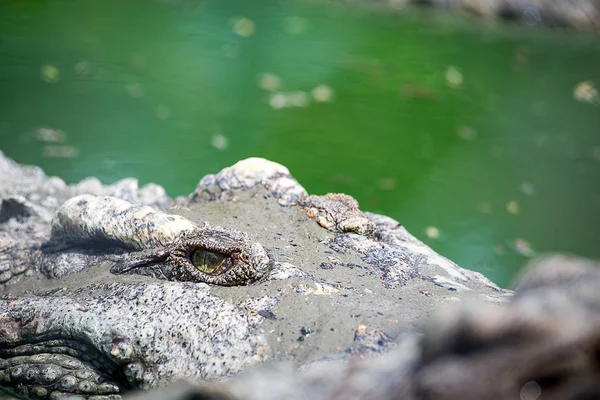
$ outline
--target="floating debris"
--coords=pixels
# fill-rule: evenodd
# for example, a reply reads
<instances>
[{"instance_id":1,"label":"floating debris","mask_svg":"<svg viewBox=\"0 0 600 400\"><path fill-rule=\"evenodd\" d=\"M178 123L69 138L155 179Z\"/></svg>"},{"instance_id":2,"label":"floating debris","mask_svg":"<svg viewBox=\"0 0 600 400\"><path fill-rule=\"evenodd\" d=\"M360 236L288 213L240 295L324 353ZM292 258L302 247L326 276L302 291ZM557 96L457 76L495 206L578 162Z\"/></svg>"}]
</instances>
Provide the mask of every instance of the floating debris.
<instances>
[{"instance_id":1,"label":"floating debris","mask_svg":"<svg viewBox=\"0 0 600 400\"><path fill-rule=\"evenodd\" d=\"M598 92L593 81L589 80L578 83L573 90L573 95L576 100L593 104L599 102Z\"/></svg>"},{"instance_id":2,"label":"floating debris","mask_svg":"<svg viewBox=\"0 0 600 400\"><path fill-rule=\"evenodd\" d=\"M59 81L60 79L60 72L58 68L56 66L52 65L43 65L41 68L41 79L46 82L51 83L55 83Z\"/></svg>"},{"instance_id":3,"label":"floating debris","mask_svg":"<svg viewBox=\"0 0 600 400\"><path fill-rule=\"evenodd\" d=\"M514 201L509 201L506 205L506 209L508 213L513 214L515 215L519 213L520 209L518 202L513 200Z\"/></svg>"},{"instance_id":4,"label":"floating debris","mask_svg":"<svg viewBox=\"0 0 600 400\"><path fill-rule=\"evenodd\" d=\"M433 226L430 226L426 228L425 232L428 238L433 239L438 239L440 236L440 232L438 228Z\"/></svg>"},{"instance_id":5,"label":"floating debris","mask_svg":"<svg viewBox=\"0 0 600 400\"><path fill-rule=\"evenodd\" d=\"M279 92L272 95L269 100L269 105L274 109L281 109L285 107L287 99L284 93Z\"/></svg>"},{"instance_id":6,"label":"floating debris","mask_svg":"<svg viewBox=\"0 0 600 400\"><path fill-rule=\"evenodd\" d=\"M288 34L294 35L298 35L305 34L310 28L310 21L305 18L297 16L293 16L285 19L284 22L284 31Z\"/></svg>"},{"instance_id":7,"label":"floating debris","mask_svg":"<svg viewBox=\"0 0 600 400\"><path fill-rule=\"evenodd\" d=\"M600 147L597 147L593 149L592 154L594 158L598 161L600 161Z\"/></svg>"},{"instance_id":8,"label":"floating debris","mask_svg":"<svg viewBox=\"0 0 600 400\"><path fill-rule=\"evenodd\" d=\"M220 150L222 151L227 149L229 144L228 139L224 136L220 134L217 134L212 136L211 140L211 144L215 149Z\"/></svg>"},{"instance_id":9,"label":"floating debris","mask_svg":"<svg viewBox=\"0 0 600 400\"><path fill-rule=\"evenodd\" d=\"M159 105L158 107L157 105L155 112L158 119L164 120L168 119L171 115L171 111L170 108L165 105Z\"/></svg>"},{"instance_id":10,"label":"floating debris","mask_svg":"<svg viewBox=\"0 0 600 400\"><path fill-rule=\"evenodd\" d=\"M332 100L333 96L333 89L326 85L322 84L317 86L311 91L311 95L314 100L318 102L328 102Z\"/></svg>"},{"instance_id":11,"label":"floating debris","mask_svg":"<svg viewBox=\"0 0 600 400\"><path fill-rule=\"evenodd\" d=\"M271 92L275 92L280 88L281 84L281 79L276 75L269 73L262 73L258 79L258 86L262 89Z\"/></svg>"},{"instance_id":12,"label":"floating debris","mask_svg":"<svg viewBox=\"0 0 600 400\"><path fill-rule=\"evenodd\" d=\"M267 73L265 73L259 76L258 85L265 90L272 92L268 101L269 105L274 109L281 109L291 107L305 107L309 105L312 97L315 101L322 102L330 101L333 95L333 91L329 86L323 85L319 85L312 90L310 95L306 92L301 90L286 92L275 92L281 84L280 78L275 75Z\"/></svg>"},{"instance_id":13,"label":"floating debris","mask_svg":"<svg viewBox=\"0 0 600 400\"><path fill-rule=\"evenodd\" d=\"M520 191L525 194L531 196L532 196L535 194L535 190L534 185L530 182L526 182L528 181L521 183L520 187Z\"/></svg>"},{"instance_id":14,"label":"floating debris","mask_svg":"<svg viewBox=\"0 0 600 400\"><path fill-rule=\"evenodd\" d=\"M125 88L126 90L132 97L137 98L141 98L145 95L145 91L143 85L140 83L129 83L131 84L127 84Z\"/></svg>"},{"instance_id":15,"label":"floating debris","mask_svg":"<svg viewBox=\"0 0 600 400\"><path fill-rule=\"evenodd\" d=\"M281 92L275 93L271 96L269 100L269 104L272 108L276 109L280 109L288 107L306 107L309 103L310 99L307 93L302 91L296 91L294 92Z\"/></svg>"},{"instance_id":16,"label":"floating debris","mask_svg":"<svg viewBox=\"0 0 600 400\"><path fill-rule=\"evenodd\" d=\"M247 18L243 17L236 17L231 20L233 32L238 35L244 37L248 37L252 35L255 31L255 23L251 20Z\"/></svg>"},{"instance_id":17,"label":"floating debris","mask_svg":"<svg viewBox=\"0 0 600 400\"><path fill-rule=\"evenodd\" d=\"M76 158L79 154L79 150L72 146L64 145L49 145L44 147L44 156L51 158Z\"/></svg>"},{"instance_id":18,"label":"floating debris","mask_svg":"<svg viewBox=\"0 0 600 400\"><path fill-rule=\"evenodd\" d=\"M464 125L460 125L457 131L457 136L461 139L465 141L472 141L476 139L478 134L476 130L473 128L469 126Z\"/></svg>"},{"instance_id":19,"label":"floating debris","mask_svg":"<svg viewBox=\"0 0 600 400\"><path fill-rule=\"evenodd\" d=\"M65 132L61 130L44 127L40 127L37 132L36 138L41 142L54 143L61 143L65 141L66 137Z\"/></svg>"},{"instance_id":20,"label":"floating debris","mask_svg":"<svg viewBox=\"0 0 600 400\"><path fill-rule=\"evenodd\" d=\"M84 60L80 60L82 61L77 62L74 67L75 71L78 75L85 76L89 74L91 68L90 63Z\"/></svg>"},{"instance_id":21,"label":"floating debris","mask_svg":"<svg viewBox=\"0 0 600 400\"><path fill-rule=\"evenodd\" d=\"M528 257L533 255L533 251L529 242L523 239L519 238L516 238L514 242L514 246L516 251L520 254Z\"/></svg>"},{"instance_id":22,"label":"floating debris","mask_svg":"<svg viewBox=\"0 0 600 400\"><path fill-rule=\"evenodd\" d=\"M458 68L453 66L450 66L446 69L445 74L445 79L448 85L451 87L456 89L461 87L463 85L464 79L463 75Z\"/></svg>"}]
</instances>

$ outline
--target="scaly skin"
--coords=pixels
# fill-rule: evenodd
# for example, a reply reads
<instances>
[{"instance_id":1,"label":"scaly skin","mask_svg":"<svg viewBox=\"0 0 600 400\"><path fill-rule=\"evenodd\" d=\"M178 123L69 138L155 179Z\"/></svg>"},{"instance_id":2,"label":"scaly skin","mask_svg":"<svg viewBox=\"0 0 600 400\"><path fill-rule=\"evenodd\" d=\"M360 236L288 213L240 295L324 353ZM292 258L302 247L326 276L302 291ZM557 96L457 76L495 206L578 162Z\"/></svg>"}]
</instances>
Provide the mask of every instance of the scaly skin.
<instances>
[{"instance_id":1,"label":"scaly skin","mask_svg":"<svg viewBox=\"0 0 600 400\"><path fill-rule=\"evenodd\" d=\"M48 178L38 169L19 166L0 155L0 281L0 344L0 383L30 397L51 398L72 394L91 399L111 399L133 389L157 388L183 378L198 382L220 379L270 359L291 359L301 365L319 358L384 353L395 346L398 333L413 333L420 321L441 304L470 295L498 303L510 296L478 273L462 269L424 245L391 218L361 212L355 200L345 195L309 196L284 166L262 159L244 160L214 175L205 175L189 198L169 199L157 185L139 188L132 178L104 187L91 178L69 187L58 178ZM175 204L179 209L164 212Z\"/></svg>"},{"instance_id":2,"label":"scaly skin","mask_svg":"<svg viewBox=\"0 0 600 400\"><path fill-rule=\"evenodd\" d=\"M305 399L318 400L390 400L394 399L413 400L439 399L444 400L499 400L532 399L565 400L597 399L600 392L600 371L597 366L600 347L600 298L598 291L600 280L600 263L577 258L555 256L537 261L521 279L515 295L510 302L501 306L482 303L472 304L458 304L433 318L420 337L406 337L396 350L377 358L357 358L348 362L329 360L313 364L295 372L286 364L271 364L258 367L225 381L199 386L175 384L166 390L132 396L131 400L151 399L158 400L197 398L249 400ZM355 334L355 343L367 341L364 349L388 338L377 330L367 331L359 324Z\"/></svg>"}]
</instances>

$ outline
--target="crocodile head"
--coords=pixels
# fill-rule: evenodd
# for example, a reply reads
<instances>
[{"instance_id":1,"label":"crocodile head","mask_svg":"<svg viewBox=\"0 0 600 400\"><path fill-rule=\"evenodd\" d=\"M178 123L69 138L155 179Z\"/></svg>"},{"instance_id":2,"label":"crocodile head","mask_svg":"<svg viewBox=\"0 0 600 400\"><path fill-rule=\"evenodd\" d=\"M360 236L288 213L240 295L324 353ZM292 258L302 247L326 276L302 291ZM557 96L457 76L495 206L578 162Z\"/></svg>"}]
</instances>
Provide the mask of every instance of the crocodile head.
<instances>
[{"instance_id":1,"label":"crocodile head","mask_svg":"<svg viewBox=\"0 0 600 400\"><path fill-rule=\"evenodd\" d=\"M0 384L32 398L52 398L70 395L92 398L115 398L130 390L158 387L182 378L205 382L234 374L265 360L290 359L301 365L328 356L342 357L382 352L394 346L394 338L415 331L423 319L442 303L472 295L501 302L508 295L482 276L454 265L411 236L398 222L386 217L361 212L350 196L307 197L306 193L282 165L252 158L203 178L190 198L171 200L154 187L151 197L144 190L117 183L89 196L90 188L82 184L69 186L14 164L0 162L0 196L14 198L0 225L0 276L4 276L0 290ZM3 179L14 179L3 187Z\"/></svg>"}]
</instances>

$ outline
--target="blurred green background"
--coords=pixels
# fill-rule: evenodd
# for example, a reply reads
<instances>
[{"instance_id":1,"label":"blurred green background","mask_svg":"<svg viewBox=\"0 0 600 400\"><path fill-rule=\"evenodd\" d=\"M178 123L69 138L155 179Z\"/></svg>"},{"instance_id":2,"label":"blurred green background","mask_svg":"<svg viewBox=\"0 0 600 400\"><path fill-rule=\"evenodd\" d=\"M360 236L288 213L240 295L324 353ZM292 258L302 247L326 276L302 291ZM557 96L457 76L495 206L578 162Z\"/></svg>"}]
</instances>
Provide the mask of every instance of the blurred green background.
<instances>
[{"instance_id":1,"label":"blurred green background","mask_svg":"<svg viewBox=\"0 0 600 400\"><path fill-rule=\"evenodd\" d=\"M93 175L108 183L130 176L163 185L171 196L189 194L199 179L245 157L260 156L285 164L310 193L345 192L357 197L363 209L391 215L434 249L464 266L481 272L506 287L529 257L552 250L600 258L600 101L594 82L600 83L600 38L589 34L493 22L409 9L397 10L383 3L376 9L345 5L341 2L149 0L113 0L47 1L7 0L0 3L0 149L18 162L37 165L71 183Z\"/></svg>"}]
</instances>

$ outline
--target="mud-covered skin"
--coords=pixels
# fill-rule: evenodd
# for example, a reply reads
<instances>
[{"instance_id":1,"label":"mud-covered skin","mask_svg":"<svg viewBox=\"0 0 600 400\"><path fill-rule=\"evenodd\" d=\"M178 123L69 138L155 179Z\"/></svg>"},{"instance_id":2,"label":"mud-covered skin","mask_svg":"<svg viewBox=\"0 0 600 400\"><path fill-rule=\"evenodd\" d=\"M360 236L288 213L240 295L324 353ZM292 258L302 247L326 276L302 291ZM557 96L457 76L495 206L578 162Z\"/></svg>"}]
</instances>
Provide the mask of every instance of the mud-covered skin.
<instances>
[{"instance_id":1,"label":"mud-covered skin","mask_svg":"<svg viewBox=\"0 0 600 400\"><path fill-rule=\"evenodd\" d=\"M83 195L69 199L59 208L53 220L50 241L42 247L38 269L46 272L47 277L61 277L51 273L57 270L56 257L64 257L66 249L72 253L89 248L98 249L98 262L102 261L102 255L107 253L114 247L128 251L119 256L110 257L117 263L110 270L114 273L137 273L170 280L200 282L221 285L239 285L252 283L262 278L270 269L271 263L263 247L258 243L251 243L244 233L210 226L207 222L199 226L180 216L165 213L150 207L132 203L112 197ZM211 254L225 257L214 271L207 273L193 264L193 253L207 250ZM76 259L71 258L71 272L82 270L86 265L74 266Z\"/></svg>"},{"instance_id":2,"label":"mud-covered skin","mask_svg":"<svg viewBox=\"0 0 600 400\"><path fill-rule=\"evenodd\" d=\"M307 208L298 204L308 195L282 165L259 159L249 159L202 179L189 199L164 199L161 190L151 189L155 196L141 194L145 189L133 190L128 183L121 192L128 202L159 208L166 215L178 215L200 228L207 222L215 234L204 237L218 246L227 241L217 233L245 232L248 243L260 243L273 261L272 269L255 284L233 287L155 278L169 277L169 256L179 256L170 246L138 250L124 245L110 254L89 244L99 242L95 233L67 250L55 243L51 270L37 269L27 253L41 250L51 239L51 220L63 203L83 190L87 183L64 187L59 178L46 178L38 169L19 166L0 156L0 196L11 198L4 222L0 223L0 268L10 273L0 293L0 375L3 385L31 395L45 391L47 397L71 392L85 397L121 395L131 389L160 387L183 377L198 382L218 379L241 371L265 360L290 360L296 367L328 357L345 359L354 355L382 354L397 346L398 339L415 332L432 312L442 304L473 297L489 302L505 302L511 293L500 289L481 275L456 266L410 235L397 221L370 213L359 214L376 228L371 236L325 229L307 215ZM79 380L66 390L57 380L47 383L38 372L42 362L33 357L39 354L59 355L53 376L74 376ZM324 209L336 222L355 218L327 206L328 201L323 201ZM146 274L120 274L142 261ZM64 371L64 360L79 360L75 369ZM109 187L94 188L94 196L106 196ZM100 393L105 390L114 384L119 393ZM19 373L18 365L30 371L28 376ZM303 336L302 327L309 327L312 332ZM18 358L14 351L23 351L26 358ZM94 356L86 360L81 349ZM60 235L67 240L69 228Z\"/></svg>"},{"instance_id":3,"label":"mud-covered skin","mask_svg":"<svg viewBox=\"0 0 600 400\"><path fill-rule=\"evenodd\" d=\"M40 246L36 245L24 248L15 245L11 249L9 239L1 250L0 268L4 265L13 266L9 269L10 275L17 275L20 271L15 265L20 267L29 266L29 270L39 272L48 278L59 278L67 274L81 271L87 267L105 261L115 262L110 271L117 274L128 273L137 273L170 280L200 282L221 285L242 285L257 281L269 272L271 264L266 252L259 243L251 243L244 233L203 224L199 226L178 215L171 215L152 208L112 197L104 196L80 195L67 200L57 211L52 221L50 238ZM225 257L216 270L206 273L193 264L192 257L198 250ZM7 283L8 279L2 279L2 283Z\"/></svg>"},{"instance_id":4,"label":"mud-covered skin","mask_svg":"<svg viewBox=\"0 0 600 400\"><path fill-rule=\"evenodd\" d=\"M478 302L442 310L426 325L423 337L409 336L399 340L394 351L379 358L355 358L348 363L340 360L325 360L305 365L299 372L286 363L255 368L226 381L199 386L177 383L164 391L128 397L133 399L171 400L197 398L240 400L312 399L317 400L390 400L394 399L415 400L440 399L497 400L531 399L566 400L598 399L600 395L600 372L599 368L600 340L600 263L587 260L558 256L541 260L530 266L520 281L516 294L509 303L501 306ZM366 331L364 326L358 326L355 337L367 342L365 349L376 343L385 341L386 337L376 330Z\"/></svg>"}]
</instances>

